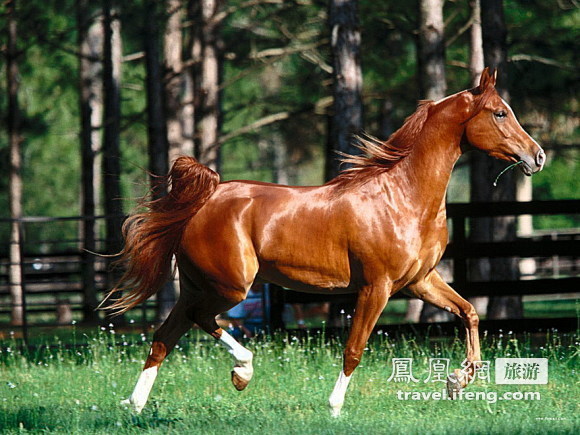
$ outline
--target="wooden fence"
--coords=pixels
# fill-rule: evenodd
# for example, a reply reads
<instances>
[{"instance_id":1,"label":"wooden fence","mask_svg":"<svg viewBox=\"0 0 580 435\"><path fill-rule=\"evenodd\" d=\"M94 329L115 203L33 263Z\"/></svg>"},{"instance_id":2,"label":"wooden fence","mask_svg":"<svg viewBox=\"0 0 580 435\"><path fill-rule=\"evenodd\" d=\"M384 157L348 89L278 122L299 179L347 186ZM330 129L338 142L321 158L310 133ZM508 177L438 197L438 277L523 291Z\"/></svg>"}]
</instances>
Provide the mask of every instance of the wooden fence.
<instances>
[{"instance_id":1,"label":"wooden fence","mask_svg":"<svg viewBox=\"0 0 580 435\"><path fill-rule=\"evenodd\" d=\"M451 240L443 258L451 261L453 273L453 287L465 297L479 296L555 294L580 292L580 275L578 271L580 248L580 229L558 233L556 237L541 234L506 242L473 242L469 240L469 224L471 219L486 217L532 215L571 215L578 218L580 214L580 200L536 201L524 203L513 202L448 205ZM80 217L63 218L24 218L21 222L24 238L22 266L23 272L25 327L37 325L55 324L58 317L65 324L75 312L80 312L84 315L93 308L87 304L86 267L88 253L82 250L80 234ZM528 277L533 279L510 281L470 282L467 263L472 259L485 257L493 258L504 257L535 258L537 262L564 258L567 269L556 276ZM0 327L8 327L11 305L8 272L9 261L5 255L0 260ZM312 295L285 290L282 294L273 295L274 311L280 310L280 304L331 301L337 301L349 296ZM106 289L106 259L93 257L89 259L94 266L89 278L97 295L92 295L93 300L100 298ZM578 319L561 319L559 325L563 328L576 329ZM141 323L151 322L151 316L147 317L144 307ZM0 225L10 225L10 220L0 220ZM535 322L528 320L524 323L532 328ZM147 306L154 307L155 301L150 301ZM89 218L98 221L103 218ZM97 249L103 245L97 242Z\"/></svg>"}]
</instances>

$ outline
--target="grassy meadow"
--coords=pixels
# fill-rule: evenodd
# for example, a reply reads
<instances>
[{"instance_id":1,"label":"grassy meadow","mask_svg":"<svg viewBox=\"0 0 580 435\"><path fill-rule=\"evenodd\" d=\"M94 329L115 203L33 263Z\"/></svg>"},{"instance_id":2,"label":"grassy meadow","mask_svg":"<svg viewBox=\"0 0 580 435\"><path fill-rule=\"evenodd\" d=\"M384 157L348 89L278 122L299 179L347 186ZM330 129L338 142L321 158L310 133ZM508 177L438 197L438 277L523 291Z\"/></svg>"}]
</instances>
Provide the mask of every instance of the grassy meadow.
<instances>
[{"instance_id":1,"label":"grassy meadow","mask_svg":"<svg viewBox=\"0 0 580 435\"><path fill-rule=\"evenodd\" d=\"M303 338L279 335L269 339L249 340L245 345L254 352L255 377L245 392L237 392L230 383L231 359L224 349L194 331L184 339L163 365L147 406L141 415L133 415L118 403L130 395L148 350L146 336L126 336L110 328L87 335L75 331L73 341L89 343L83 347L67 347L56 338L50 340L51 347L39 346L24 351L15 338L0 340L0 433L60 433L105 434L120 433L249 434L253 433L290 434L460 433L464 434L545 433L579 433L578 335L553 332L541 335L515 337L509 330L494 337L482 334L483 359L491 360L496 357L544 357L549 359L549 385L500 385L479 381L469 387L470 391L523 392L540 392L540 400L495 401L398 400L397 391L419 392L440 391L445 384L422 382L428 377L428 357L450 358L452 367L458 368L464 357L464 346L460 338L432 339L408 336L390 337L383 333L374 334L350 385L341 418L330 418L327 401L341 367L342 341L325 339L321 334ZM413 374L420 382L411 384L388 381L393 369L392 357L413 358Z\"/></svg>"}]
</instances>

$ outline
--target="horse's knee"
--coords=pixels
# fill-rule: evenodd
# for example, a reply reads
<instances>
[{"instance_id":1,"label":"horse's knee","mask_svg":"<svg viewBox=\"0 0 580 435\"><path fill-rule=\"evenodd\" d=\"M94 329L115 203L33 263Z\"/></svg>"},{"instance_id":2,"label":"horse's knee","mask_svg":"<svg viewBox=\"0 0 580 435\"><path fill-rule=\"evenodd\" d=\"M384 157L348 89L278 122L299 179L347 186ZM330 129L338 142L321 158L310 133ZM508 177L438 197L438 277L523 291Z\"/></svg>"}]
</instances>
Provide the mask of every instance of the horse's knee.
<instances>
[{"instance_id":1,"label":"horse's knee","mask_svg":"<svg viewBox=\"0 0 580 435\"><path fill-rule=\"evenodd\" d=\"M464 318L466 322L470 327L477 328L479 325L479 317L473 305L469 303L468 302L468 306L464 312Z\"/></svg>"},{"instance_id":2,"label":"horse's knee","mask_svg":"<svg viewBox=\"0 0 580 435\"><path fill-rule=\"evenodd\" d=\"M362 357L363 351L362 349L358 349L351 347L347 347L344 352L344 358L343 371L346 376L350 376L355 369L359 364Z\"/></svg>"}]
</instances>

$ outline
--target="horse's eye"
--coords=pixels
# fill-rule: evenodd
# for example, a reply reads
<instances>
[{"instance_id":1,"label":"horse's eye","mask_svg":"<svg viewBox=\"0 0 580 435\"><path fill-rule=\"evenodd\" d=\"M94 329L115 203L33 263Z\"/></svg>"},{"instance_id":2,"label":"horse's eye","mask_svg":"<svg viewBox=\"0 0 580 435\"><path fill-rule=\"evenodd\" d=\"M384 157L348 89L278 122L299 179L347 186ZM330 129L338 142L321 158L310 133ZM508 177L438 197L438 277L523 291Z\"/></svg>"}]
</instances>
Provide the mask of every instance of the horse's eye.
<instances>
[{"instance_id":1,"label":"horse's eye","mask_svg":"<svg viewBox=\"0 0 580 435\"><path fill-rule=\"evenodd\" d=\"M502 110L501 111L495 112L494 115L497 118L495 119L501 120L505 119L507 116L507 112Z\"/></svg>"}]
</instances>

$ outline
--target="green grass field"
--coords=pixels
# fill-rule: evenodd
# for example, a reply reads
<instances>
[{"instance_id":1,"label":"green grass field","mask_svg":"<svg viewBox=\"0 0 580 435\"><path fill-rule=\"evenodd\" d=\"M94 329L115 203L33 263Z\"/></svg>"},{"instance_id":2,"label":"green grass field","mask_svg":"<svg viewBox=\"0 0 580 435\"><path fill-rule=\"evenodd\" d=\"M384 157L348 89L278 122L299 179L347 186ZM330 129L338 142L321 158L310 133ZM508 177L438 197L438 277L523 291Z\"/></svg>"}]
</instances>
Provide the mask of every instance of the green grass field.
<instances>
[{"instance_id":1,"label":"green grass field","mask_svg":"<svg viewBox=\"0 0 580 435\"><path fill-rule=\"evenodd\" d=\"M327 401L341 367L342 345L337 341L325 340L319 335L302 340L279 336L265 340L251 340L245 343L255 354L255 378L245 391L237 393L230 382L231 359L225 350L195 332L185 339L163 365L147 406L141 415L135 416L118 404L131 393L149 347L138 335L130 338L108 331L100 331L90 336L74 337L77 341L89 341L85 348L68 348L63 345L26 351L19 349L17 340L0 341L0 433L130 433L247 434L254 433L291 434L460 433L464 434L515 433L579 433L578 335L553 333L541 336L514 337L509 331L494 337L482 336L483 359L492 360L496 357L544 357L549 359L549 385L500 385L478 381L468 391L493 392L540 392L541 400L518 400L504 401L398 400L396 391L425 392L441 390L444 384L422 382L428 376L428 357L450 358L453 367L458 367L464 357L463 343L460 339L393 338L380 333L372 338L361 364L353 376L341 418L330 418ZM413 358L413 375L421 381L415 384L397 383L387 380L392 373L392 357Z\"/></svg>"}]
</instances>

